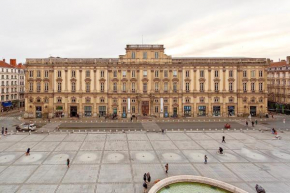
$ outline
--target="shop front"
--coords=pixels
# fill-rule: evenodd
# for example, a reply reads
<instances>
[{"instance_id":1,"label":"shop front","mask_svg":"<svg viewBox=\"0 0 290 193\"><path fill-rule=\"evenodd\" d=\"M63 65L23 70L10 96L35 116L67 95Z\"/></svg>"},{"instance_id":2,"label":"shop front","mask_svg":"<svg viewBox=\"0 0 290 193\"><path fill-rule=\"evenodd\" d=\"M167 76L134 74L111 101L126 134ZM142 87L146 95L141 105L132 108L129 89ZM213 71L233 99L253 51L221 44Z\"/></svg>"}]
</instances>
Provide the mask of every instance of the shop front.
<instances>
[{"instance_id":1,"label":"shop front","mask_svg":"<svg viewBox=\"0 0 290 193\"><path fill-rule=\"evenodd\" d=\"M123 106L122 111L122 118L126 118L127 117L126 108L127 110L126 106Z\"/></svg>"},{"instance_id":2,"label":"shop front","mask_svg":"<svg viewBox=\"0 0 290 193\"><path fill-rule=\"evenodd\" d=\"M105 116L106 114L106 106L99 106L99 116Z\"/></svg>"},{"instance_id":3,"label":"shop front","mask_svg":"<svg viewBox=\"0 0 290 193\"><path fill-rule=\"evenodd\" d=\"M84 116L87 117L91 117L92 115L92 106L84 106Z\"/></svg>"},{"instance_id":4,"label":"shop front","mask_svg":"<svg viewBox=\"0 0 290 193\"><path fill-rule=\"evenodd\" d=\"M77 117L78 115L77 110L77 106L70 106L70 117Z\"/></svg>"},{"instance_id":5,"label":"shop front","mask_svg":"<svg viewBox=\"0 0 290 193\"><path fill-rule=\"evenodd\" d=\"M36 106L36 118L42 118L42 106Z\"/></svg>"},{"instance_id":6,"label":"shop front","mask_svg":"<svg viewBox=\"0 0 290 193\"><path fill-rule=\"evenodd\" d=\"M173 110L173 117L178 117L178 111L177 107L174 107Z\"/></svg>"},{"instance_id":7,"label":"shop front","mask_svg":"<svg viewBox=\"0 0 290 193\"><path fill-rule=\"evenodd\" d=\"M235 116L235 106L228 106L228 116Z\"/></svg>"},{"instance_id":8,"label":"shop front","mask_svg":"<svg viewBox=\"0 0 290 193\"><path fill-rule=\"evenodd\" d=\"M250 106L250 115L252 116L256 116L257 112L257 110L256 106Z\"/></svg>"},{"instance_id":9,"label":"shop front","mask_svg":"<svg viewBox=\"0 0 290 193\"><path fill-rule=\"evenodd\" d=\"M184 106L184 116L186 117L190 117L191 115L191 106Z\"/></svg>"},{"instance_id":10,"label":"shop front","mask_svg":"<svg viewBox=\"0 0 290 193\"><path fill-rule=\"evenodd\" d=\"M206 116L206 106L199 106L198 109L198 116Z\"/></svg>"},{"instance_id":11,"label":"shop front","mask_svg":"<svg viewBox=\"0 0 290 193\"><path fill-rule=\"evenodd\" d=\"M213 116L217 117L221 115L221 109L220 111L221 107L219 106L213 106Z\"/></svg>"},{"instance_id":12,"label":"shop front","mask_svg":"<svg viewBox=\"0 0 290 193\"><path fill-rule=\"evenodd\" d=\"M2 112L10 110L11 107L12 109L12 102L10 101L6 101L8 102L2 102L2 109L1 110Z\"/></svg>"},{"instance_id":13,"label":"shop front","mask_svg":"<svg viewBox=\"0 0 290 193\"><path fill-rule=\"evenodd\" d=\"M63 107L61 106L56 106L55 118L56 117L63 117Z\"/></svg>"}]
</instances>

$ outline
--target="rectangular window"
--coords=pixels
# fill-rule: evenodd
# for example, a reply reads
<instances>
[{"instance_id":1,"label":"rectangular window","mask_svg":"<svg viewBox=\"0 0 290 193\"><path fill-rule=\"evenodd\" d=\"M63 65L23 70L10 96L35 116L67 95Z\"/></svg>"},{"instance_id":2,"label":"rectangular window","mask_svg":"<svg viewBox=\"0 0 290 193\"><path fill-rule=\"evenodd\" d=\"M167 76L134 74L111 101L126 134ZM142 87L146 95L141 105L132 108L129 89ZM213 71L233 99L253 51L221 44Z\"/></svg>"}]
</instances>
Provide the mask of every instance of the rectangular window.
<instances>
[{"instance_id":1,"label":"rectangular window","mask_svg":"<svg viewBox=\"0 0 290 193\"><path fill-rule=\"evenodd\" d=\"M74 77L76 76L76 71L74 69L71 73L71 76Z\"/></svg>"},{"instance_id":2,"label":"rectangular window","mask_svg":"<svg viewBox=\"0 0 290 193\"><path fill-rule=\"evenodd\" d=\"M113 91L115 91L116 93L117 89L117 83L115 81L113 84Z\"/></svg>"},{"instance_id":3,"label":"rectangular window","mask_svg":"<svg viewBox=\"0 0 290 193\"><path fill-rule=\"evenodd\" d=\"M203 92L204 90L204 83L200 83L200 91Z\"/></svg>"},{"instance_id":4,"label":"rectangular window","mask_svg":"<svg viewBox=\"0 0 290 193\"><path fill-rule=\"evenodd\" d=\"M159 57L158 52L155 52L155 59L158 59Z\"/></svg>"},{"instance_id":5,"label":"rectangular window","mask_svg":"<svg viewBox=\"0 0 290 193\"><path fill-rule=\"evenodd\" d=\"M259 71L259 77L263 77L263 71Z\"/></svg>"},{"instance_id":6,"label":"rectangular window","mask_svg":"<svg viewBox=\"0 0 290 193\"><path fill-rule=\"evenodd\" d=\"M233 77L233 71L231 69L229 72L229 77Z\"/></svg>"},{"instance_id":7,"label":"rectangular window","mask_svg":"<svg viewBox=\"0 0 290 193\"><path fill-rule=\"evenodd\" d=\"M204 77L204 71L202 69L200 72L200 77Z\"/></svg>"},{"instance_id":8,"label":"rectangular window","mask_svg":"<svg viewBox=\"0 0 290 193\"><path fill-rule=\"evenodd\" d=\"M41 71L39 69L37 72L37 77L40 78L41 76Z\"/></svg>"},{"instance_id":9,"label":"rectangular window","mask_svg":"<svg viewBox=\"0 0 290 193\"><path fill-rule=\"evenodd\" d=\"M189 87L190 87L188 82L187 84L186 82L186 91L189 91Z\"/></svg>"},{"instance_id":10,"label":"rectangular window","mask_svg":"<svg viewBox=\"0 0 290 193\"><path fill-rule=\"evenodd\" d=\"M147 59L147 52L143 52L143 59Z\"/></svg>"},{"instance_id":11,"label":"rectangular window","mask_svg":"<svg viewBox=\"0 0 290 193\"><path fill-rule=\"evenodd\" d=\"M168 70L164 70L164 77L167 78L168 76Z\"/></svg>"},{"instance_id":12,"label":"rectangular window","mask_svg":"<svg viewBox=\"0 0 290 193\"><path fill-rule=\"evenodd\" d=\"M86 77L90 77L90 70L87 70L86 73Z\"/></svg>"},{"instance_id":13,"label":"rectangular window","mask_svg":"<svg viewBox=\"0 0 290 193\"><path fill-rule=\"evenodd\" d=\"M263 91L263 83L259 83L259 91Z\"/></svg>"},{"instance_id":14,"label":"rectangular window","mask_svg":"<svg viewBox=\"0 0 290 193\"><path fill-rule=\"evenodd\" d=\"M135 59L135 52L132 52L132 59Z\"/></svg>"},{"instance_id":15,"label":"rectangular window","mask_svg":"<svg viewBox=\"0 0 290 193\"><path fill-rule=\"evenodd\" d=\"M131 73L133 79L134 77L135 79L135 71L134 69Z\"/></svg>"},{"instance_id":16,"label":"rectangular window","mask_svg":"<svg viewBox=\"0 0 290 193\"><path fill-rule=\"evenodd\" d=\"M155 113L158 113L159 111L159 107L157 106L155 106Z\"/></svg>"},{"instance_id":17,"label":"rectangular window","mask_svg":"<svg viewBox=\"0 0 290 193\"><path fill-rule=\"evenodd\" d=\"M216 78L219 77L219 71L216 70L215 72L215 76Z\"/></svg>"},{"instance_id":18,"label":"rectangular window","mask_svg":"<svg viewBox=\"0 0 290 193\"><path fill-rule=\"evenodd\" d=\"M61 71L58 71L58 78L62 77L61 76Z\"/></svg>"},{"instance_id":19,"label":"rectangular window","mask_svg":"<svg viewBox=\"0 0 290 193\"><path fill-rule=\"evenodd\" d=\"M32 93L33 89L33 83L31 81L29 84L29 91L31 91Z\"/></svg>"},{"instance_id":20,"label":"rectangular window","mask_svg":"<svg viewBox=\"0 0 290 193\"><path fill-rule=\"evenodd\" d=\"M102 81L101 86L101 92L104 92L104 83Z\"/></svg>"},{"instance_id":21,"label":"rectangular window","mask_svg":"<svg viewBox=\"0 0 290 193\"><path fill-rule=\"evenodd\" d=\"M126 70L123 70L122 73L122 77L126 77Z\"/></svg>"},{"instance_id":22,"label":"rectangular window","mask_svg":"<svg viewBox=\"0 0 290 193\"><path fill-rule=\"evenodd\" d=\"M113 77L116 78L117 77L117 73L116 69L113 73Z\"/></svg>"},{"instance_id":23,"label":"rectangular window","mask_svg":"<svg viewBox=\"0 0 290 193\"><path fill-rule=\"evenodd\" d=\"M159 77L159 71L155 70L155 77Z\"/></svg>"},{"instance_id":24,"label":"rectangular window","mask_svg":"<svg viewBox=\"0 0 290 193\"><path fill-rule=\"evenodd\" d=\"M143 83L143 92L147 92L147 83Z\"/></svg>"},{"instance_id":25,"label":"rectangular window","mask_svg":"<svg viewBox=\"0 0 290 193\"><path fill-rule=\"evenodd\" d=\"M132 113L135 113L135 106L132 106Z\"/></svg>"},{"instance_id":26,"label":"rectangular window","mask_svg":"<svg viewBox=\"0 0 290 193\"><path fill-rule=\"evenodd\" d=\"M144 70L143 73L143 77L147 77L147 70Z\"/></svg>"},{"instance_id":27,"label":"rectangular window","mask_svg":"<svg viewBox=\"0 0 290 193\"><path fill-rule=\"evenodd\" d=\"M102 77L104 77L104 71L100 71L101 78Z\"/></svg>"},{"instance_id":28,"label":"rectangular window","mask_svg":"<svg viewBox=\"0 0 290 193\"><path fill-rule=\"evenodd\" d=\"M177 92L177 83L175 81L173 84L173 91L176 92Z\"/></svg>"},{"instance_id":29,"label":"rectangular window","mask_svg":"<svg viewBox=\"0 0 290 193\"><path fill-rule=\"evenodd\" d=\"M255 76L255 70L252 70L251 73L251 77L254 78Z\"/></svg>"},{"instance_id":30,"label":"rectangular window","mask_svg":"<svg viewBox=\"0 0 290 193\"><path fill-rule=\"evenodd\" d=\"M29 71L29 77L33 78L33 71Z\"/></svg>"},{"instance_id":31,"label":"rectangular window","mask_svg":"<svg viewBox=\"0 0 290 193\"><path fill-rule=\"evenodd\" d=\"M243 77L246 78L247 76L247 71L245 69L243 72Z\"/></svg>"},{"instance_id":32,"label":"rectangular window","mask_svg":"<svg viewBox=\"0 0 290 193\"><path fill-rule=\"evenodd\" d=\"M189 71L186 71L186 77L189 77L190 76Z\"/></svg>"},{"instance_id":33,"label":"rectangular window","mask_svg":"<svg viewBox=\"0 0 290 193\"><path fill-rule=\"evenodd\" d=\"M45 78L47 78L49 73L49 71L47 69L44 74L45 74Z\"/></svg>"},{"instance_id":34,"label":"rectangular window","mask_svg":"<svg viewBox=\"0 0 290 193\"><path fill-rule=\"evenodd\" d=\"M173 72L173 77L177 77L177 71L175 69Z\"/></svg>"}]
</instances>

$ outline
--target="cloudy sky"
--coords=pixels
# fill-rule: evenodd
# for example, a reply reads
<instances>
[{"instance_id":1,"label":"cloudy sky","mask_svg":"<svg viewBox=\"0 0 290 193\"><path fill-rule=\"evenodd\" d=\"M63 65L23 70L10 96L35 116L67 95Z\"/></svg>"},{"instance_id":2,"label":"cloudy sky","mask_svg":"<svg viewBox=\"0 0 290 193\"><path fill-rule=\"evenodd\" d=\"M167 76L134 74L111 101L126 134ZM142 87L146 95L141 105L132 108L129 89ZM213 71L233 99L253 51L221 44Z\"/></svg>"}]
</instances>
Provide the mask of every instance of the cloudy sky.
<instances>
[{"instance_id":1,"label":"cloudy sky","mask_svg":"<svg viewBox=\"0 0 290 193\"><path fill-rule=\"evenodd\" d=\"M62 57L117 57L125 52L125 44L141 44L143 39L143 44L164 44L166 48L166 53L174 57L183 56L208 56L229 57L234 56L257 57L264 57L276 60L283 59L290 55L290 0L284 0L201 0L106 0L102 1L94 0L0 0L0 23L1 27L0 34L0 58L17 58L19 62L24 62L26 58L57 56Z\"/></svg>"}]
</instances>

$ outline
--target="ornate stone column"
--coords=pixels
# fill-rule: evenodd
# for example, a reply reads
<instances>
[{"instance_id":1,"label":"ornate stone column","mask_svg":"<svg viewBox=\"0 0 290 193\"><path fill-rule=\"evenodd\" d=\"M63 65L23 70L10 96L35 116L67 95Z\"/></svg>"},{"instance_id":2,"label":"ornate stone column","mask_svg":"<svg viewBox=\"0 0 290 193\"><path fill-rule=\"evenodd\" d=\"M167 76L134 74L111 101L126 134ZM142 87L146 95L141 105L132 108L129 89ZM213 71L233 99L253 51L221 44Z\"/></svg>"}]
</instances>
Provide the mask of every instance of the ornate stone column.
<instances>
[{"instance_id":1,"label":"ornate stone column","mask_svg":"<svg viewBox=\"0 0 290 193\"><path fill-rule=\"evenodd\" d=\"M163 105L164 107L163 102L163 98L160 98L160 117L163 118L163 113L164 115L163 110Z\"/></svg>"}]
</instances>

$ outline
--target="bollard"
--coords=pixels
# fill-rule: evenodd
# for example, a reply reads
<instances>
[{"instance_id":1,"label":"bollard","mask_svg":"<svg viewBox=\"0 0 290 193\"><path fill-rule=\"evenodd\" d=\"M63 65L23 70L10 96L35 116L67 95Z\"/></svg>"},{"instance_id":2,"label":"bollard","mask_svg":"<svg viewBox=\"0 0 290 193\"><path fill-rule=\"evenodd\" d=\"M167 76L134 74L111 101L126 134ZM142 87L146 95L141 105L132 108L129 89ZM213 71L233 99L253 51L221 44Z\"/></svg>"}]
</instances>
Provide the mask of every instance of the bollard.
<instances>
[{"instance_id":1,"label":"bollard","mask_svg":"<svg viewBox=\"0 0 290 193\"><path fill-rule=\"evenodd\" d=\"M180 131L180 129L177 130Z\"/></svg>"},{"instance_id":2,"label":"bollard","mask_svg":"<svg viewBox=\"0 0 290 193\"><path fill-rule=\"evenodd\" d=\"M80 133L80 130L79 131Z\"/></svg>"},{"instance_id":3,"label":"bollard","mask_svg":"<svg viewBox=\"0 0 290 193\"><path fill-rule=\"evenodd\" d=\"M211 131L211 129L208 130Z\"/></svg>"},{"instance_id":4,"label":"bollard","mask_svg":"<svg viewBox=\"0 0 290 193\"><path fill-rule=\"evenodd\" d=\"M172 130L173 132L173 129Z\"/></svg>"},{"instance_id":5,"label":"bollard","mask_svg":"<svg viewBox=\"0 0 290 193\"><path fill-rule=\"evenodd\" d=\"M43 134L43 129L42 132Z\"/></svg>"},{"instance_id":6,"label":"bollard","mask_svg":"<svg viewBox=\"0 0 290 193\"><path fill-rule=\"evenodd\" d=\"M189 130L192 131L192 129Z\"/></svg>"},{"instance_id":7,"label":"bollard","mask_svg":"<svg viewBox=\"0 0 290 193\"><path fill-rule=\"evenodd\" d=\"M50 132L48 130L48 135L50 135Z\"/></svg>"},{"instance_id":8,"label":"bollard","mask_svg":"<svg viewBox=\"0 0 290 193\"><path fill-rule=\"evenodd\" d=\"M198 131L200 129L197 128L196 130Z\"/></svg>"},{"instance_id":9,"label":"bollard","mask_svg":"<svg viewBox=\"0 0 290 193\"><path fill-rule=\"evenodd\" d=\"M93 130L90 131L93 132Z\"/></svg>"},{"instance_id":10,"label":"bollard","mask_svg":"<svg viewBox=\"0 0 290 193\"><path fill-rule=\"evenodd\" d=\"M31 131L29 131L29 135L31 135Z\"/></svg>"},{"instance_id":11,"label":"bollard","mask_svg":"<svg viewBox=\"0 0 290 193\"><path fill-rule=\"evenodd\" d=\"M118 129L116 129L116 132L118 132Z\"/></svg>"}]
</instances>

